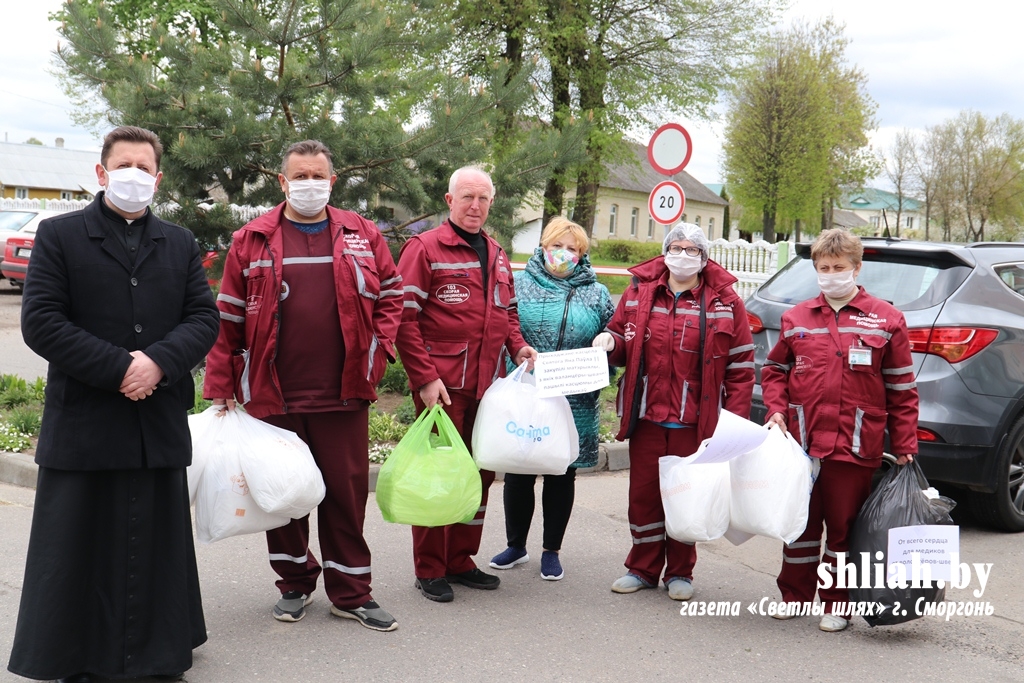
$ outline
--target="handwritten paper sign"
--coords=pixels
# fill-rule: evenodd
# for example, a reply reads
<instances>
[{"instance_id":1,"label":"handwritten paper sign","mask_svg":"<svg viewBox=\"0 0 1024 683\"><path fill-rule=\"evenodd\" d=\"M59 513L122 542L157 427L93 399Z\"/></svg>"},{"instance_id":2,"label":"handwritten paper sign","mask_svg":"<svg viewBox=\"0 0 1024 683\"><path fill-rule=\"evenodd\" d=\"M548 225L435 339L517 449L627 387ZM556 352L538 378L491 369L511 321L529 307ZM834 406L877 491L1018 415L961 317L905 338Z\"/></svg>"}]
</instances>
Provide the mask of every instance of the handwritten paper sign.
<instances>
[{"instance_id":1,"label":"handwritten paper sign","mask_svg":"<svg viewBox=\"0 0 1024 683\"><path fill-rule=\"evenodd\" d=\"M903 565L903 575L907 581L912 581L916 574L922 577L923 568L927 566L930 570L930 579L948 581L952 579L953 558L959 556L959 527L955 525L919 525L888 529L887 572L889 576L896 575L898 565Z\"/></svg>"},{"instance_id":2,"label":"handwritten paper sign","mask_svg":"<svg viewBox=\"0 0 1024 683\"><path fill-rule=\"evenodd\" d=\"M684 458L689 464L726 462L757 448L767 439L768 429L723 409L720 413L718 422L712 437L703 441L696 452Z\"/></svg>"},{"instance_id":3,"label":"handwritten paper sign","mask_svg":"<svg viewBox=\"0 0 1024 683\"><path fill-rule=\"evenodd\" d=\"M538 354L534 373L539 397L564 396L594 391L609 385L609 377L607 354L603 349L589 347L580 349L543 353Z\"/></svg>"}]
</instances>

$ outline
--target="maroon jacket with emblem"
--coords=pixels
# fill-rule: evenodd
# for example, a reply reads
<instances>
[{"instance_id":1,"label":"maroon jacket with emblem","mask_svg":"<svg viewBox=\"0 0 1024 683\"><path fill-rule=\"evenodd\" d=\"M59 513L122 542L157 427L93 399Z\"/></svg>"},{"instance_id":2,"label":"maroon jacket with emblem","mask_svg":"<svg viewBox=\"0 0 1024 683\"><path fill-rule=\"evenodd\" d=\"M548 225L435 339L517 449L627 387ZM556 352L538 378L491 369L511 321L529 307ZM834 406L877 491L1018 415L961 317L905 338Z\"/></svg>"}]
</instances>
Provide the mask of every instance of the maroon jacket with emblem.
<instances>
[{"instance_id":1,"label":"maroon jacket with emblem","mask_svg":"<svg viewBox=\"0 0 1024 683\"><path fill-rule=\"evenodd\" d=\"M228 254L217 302L221 319L219 338L208 356L204 392L206 399L235 397L255 417L286 413L288 408L283 399L275 365L279 327L278 305L282 291L282 268L283 240L281 231L284 203L235 232ZM387 363L395 359L394 344L402 308L401 279L386 243L376 225L355 213L327 206L329 229L333 243L334 271L339 316L343 330L345 357L341 381L342 399L376 400L375 386L383 374Z\"/></svg>"},{"instance_id":2,"label":"maroon jacket with emblem","mask_svg":"<svg viewBox=\"0 0 1024 683\"><path fill-rule=\"evenodd\" d=\"M889 431L892 453L917 454L918 398L906 322L900 310L859 288L858 294L836 314L823 295L799 304L783 314L778 342L769 353L762 370L762 389L768 417L778 412L787 416L789 428L811 456L821 458L827 457L872 467L880 467L886 426ZM852 346L871 350L870 364L851 366L848 355Z\"/></svg>"},{"instance_id":3,"label":"maroon jacket with emblem","mask_svg":"<svg viewBox=\"0 0 1024 683\"><path fill-rule=\"evenodd\" d=\"M736 278L710 259L700 274L706 306L705 341L696 424L698 441L709 438L717 425L720 409L724 408L743 418L749 417L754 379L753 343L744 305L732 286ZM622 421L616 439L623 440L630 436L637 420L646 417L648 380L675 381L683 392L686 386L680 378L669 377L674 340L664 340L660 343L644 343L657 294L666 286L668 271L662 255L629 269L634 278L624 293L607 329L615 338L615 347L609 355L609 364L626 368L619 382L618 411ZM689 301L680 301L678 312L689 324L686 333L679 337L679 345L686 345L696 352L699 348L699 308L696 316ZM681 412L687 407L680 395Z\"/></svg>"},{"instance_id":4,"label":"maroon jacket with emblem","mask_svg":"<svg viewBox=\"0 0 1024 683\"><path fill-rule=\"evenodd\" d=\"M398 348L413 391L439 378L447 389L467 392L479 399L497 376L504 373L505 351L513 356L526 345L520 330L513 280L507 256L495 240L484 233L488 244L487 291L483 290L483 270L476 251L460 238L446 221L436 228L411 238L403 247L398 267L403 279L405 296L402 320L398 335Z\"/></svg>"}]
</instances>

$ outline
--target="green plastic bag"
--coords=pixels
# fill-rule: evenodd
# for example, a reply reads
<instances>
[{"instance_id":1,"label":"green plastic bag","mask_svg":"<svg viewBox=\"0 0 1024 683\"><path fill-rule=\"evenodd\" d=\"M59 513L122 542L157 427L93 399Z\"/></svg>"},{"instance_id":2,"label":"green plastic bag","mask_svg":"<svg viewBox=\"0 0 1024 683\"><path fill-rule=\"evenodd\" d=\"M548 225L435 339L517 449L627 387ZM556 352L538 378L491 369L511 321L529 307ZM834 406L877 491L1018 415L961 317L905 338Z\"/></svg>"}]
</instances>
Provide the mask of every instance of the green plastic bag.
<instances>
[{"instance_id":1,"label":"green plastic bag","mask_svg":"<svg viewBox=\"0 0 1024 683\"><path fill-rule=\"evenodd\" d=\"M481 479L476 465L450 418L444 413L440 403L421 414L382 466L378 476L376 488L376 499L385 521L427 527L443 526L471 520L479 508L482 494ZM437 434L432 433L436 425Z\"/></svg>"}]
</instances>

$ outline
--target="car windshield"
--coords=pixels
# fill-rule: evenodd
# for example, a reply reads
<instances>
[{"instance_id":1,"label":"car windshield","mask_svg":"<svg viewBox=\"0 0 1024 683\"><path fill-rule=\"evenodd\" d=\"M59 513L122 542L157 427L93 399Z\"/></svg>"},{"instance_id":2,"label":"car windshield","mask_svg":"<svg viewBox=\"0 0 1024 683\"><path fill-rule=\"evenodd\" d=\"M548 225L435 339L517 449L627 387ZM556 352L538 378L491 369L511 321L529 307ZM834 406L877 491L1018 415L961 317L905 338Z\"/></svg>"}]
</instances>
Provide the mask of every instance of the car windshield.
<instances>
[{"instance_id":1,"label":"car windshield","mask_svg":"<svg viewBox=\"0 0 1024 683\"><path fill-rule=\"evenodd\" d=\"M857 280L870 294L891 303L901 310L920 310L941 303L965 280L970 271L968 266L923 256L865 253L862 268ZM775 302L795 304L817 296L820 292L815 271L809 258L797 256L758 291L758 296Z\"/></svg>"},{"instance_id":2,"label":"car windshield","mask_svg":"<svg viewBox=\"0 0 1024 683\"><path fill-rule=\"evenodd\" d=\"M33 212L7 211L0 211L0 230L9 230L16 231L33 219L37 215Z\"/></svg>"}]
</instances>

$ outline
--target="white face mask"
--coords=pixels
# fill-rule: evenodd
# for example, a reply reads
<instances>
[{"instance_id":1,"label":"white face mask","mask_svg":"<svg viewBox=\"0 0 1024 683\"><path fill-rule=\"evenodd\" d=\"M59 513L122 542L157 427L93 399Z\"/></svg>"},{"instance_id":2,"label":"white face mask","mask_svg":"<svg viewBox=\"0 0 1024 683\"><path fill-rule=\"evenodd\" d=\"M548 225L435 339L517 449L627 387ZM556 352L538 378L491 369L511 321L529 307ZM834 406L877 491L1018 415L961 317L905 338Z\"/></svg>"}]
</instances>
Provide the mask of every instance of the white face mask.
<instances>
[{"instance_id":1,"label":"white face mask","mask_svg":"<svg viewBox=\"0 0 1024 683\"><path fill-rule=\"evenodd\" d=\"M676 255L668 254L664 256L665 264L673 276L678 280L684 282L696 275L702 270L703 264L703 258L701 255L695 256L690 256L684 253Z\"/></svg>"},{"instance_id":2,"label":"white face mask","mask_svg":"<svg viewBox=\"0 0 1024 683\"><path fill-rule=\"evenodd\" d=\"M855 288L855 276L853 270L845 270L840 272L830 273L817 273L817 279L819 287L826 297L834 299L842 299L851 294Z\"/></svg>"},{"instance_id":3,"label":"white face mask","mask_svg":"<svg viewBox=\"0 0 1024 683\"><path fill-rule=\"evenodd\" d=\"M119 168L112 171L106 170L107 180L105 195L112 205L126 213L136 213L145 209L152 201L154 195L157 178L138 168Z\"/></svg>"},{"instance_id":4,"label":"white face mask","mask_svg":"<svg viewBox=\"0 0 1024 683\"><path fill-rule=\"evenodd\" d=\"M325 207L330 197L331 187L329 180L321 180L312 179L288 181L288 189L287 200L292 209L300 215L309 217L318 215Z\"/></svg>"}]
</instances>

